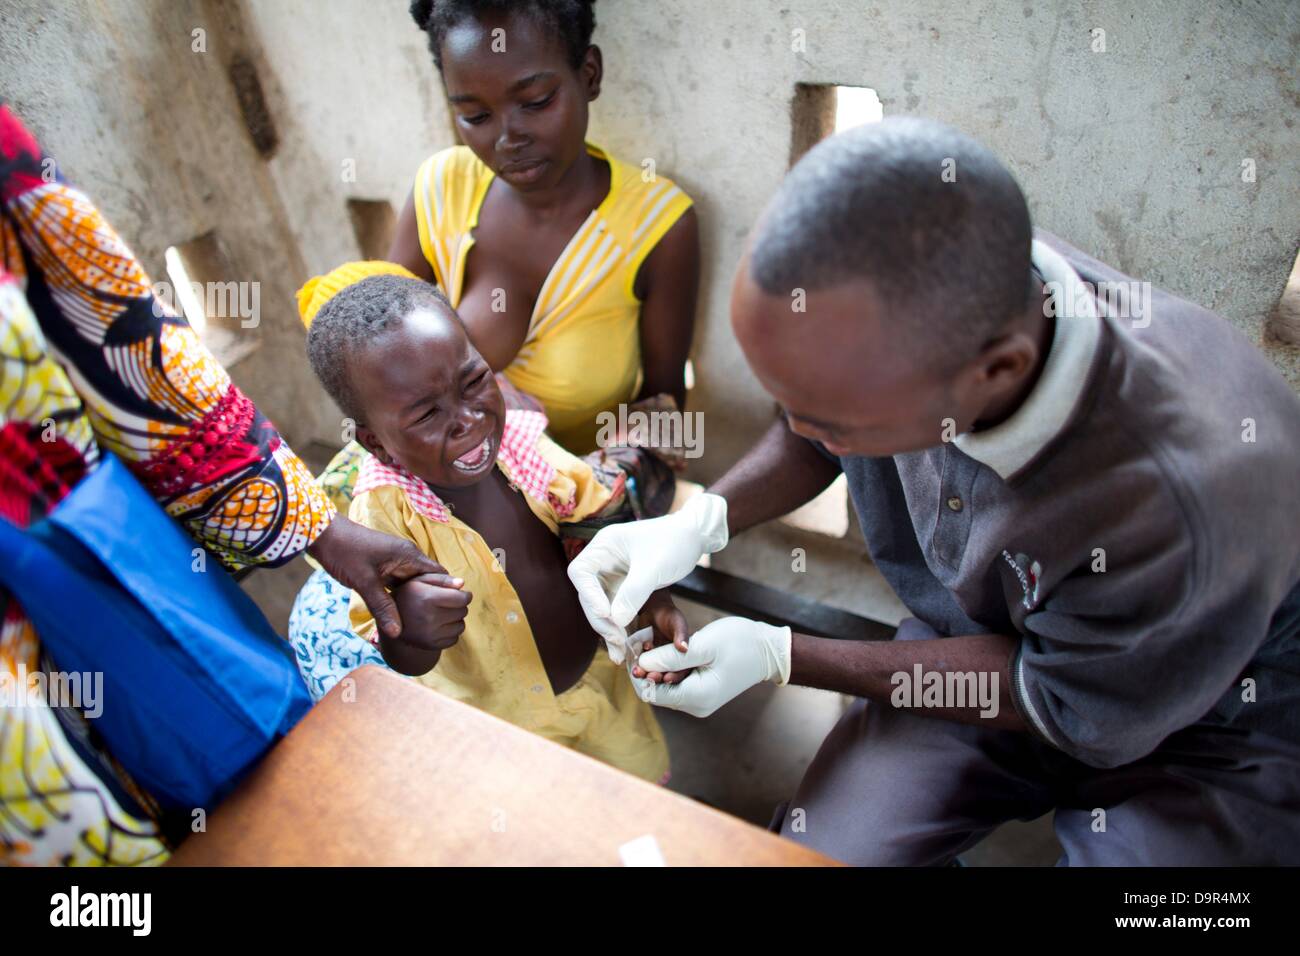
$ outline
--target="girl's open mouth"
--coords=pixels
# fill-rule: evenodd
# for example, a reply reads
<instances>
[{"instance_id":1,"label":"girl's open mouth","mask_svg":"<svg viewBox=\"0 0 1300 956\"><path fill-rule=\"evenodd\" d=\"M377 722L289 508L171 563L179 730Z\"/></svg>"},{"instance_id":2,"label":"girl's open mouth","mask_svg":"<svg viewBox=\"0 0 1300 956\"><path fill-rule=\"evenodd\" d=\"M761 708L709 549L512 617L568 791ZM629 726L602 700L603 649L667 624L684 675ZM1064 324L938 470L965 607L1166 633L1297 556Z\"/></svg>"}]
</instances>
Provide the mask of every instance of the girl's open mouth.
<instances>
[{"instance_id":1,"label":"girl's open mouth","mask_svg":"<svg viewBox=\"0 0 1300 956\"><path fill-rule=\"evenodd\" d=\"M457 458L451 463L456 469L468 474L472 474L484 470L493 461L492 450L492 436L488 435L481 443Z\"/></svg>"}]
</instances>

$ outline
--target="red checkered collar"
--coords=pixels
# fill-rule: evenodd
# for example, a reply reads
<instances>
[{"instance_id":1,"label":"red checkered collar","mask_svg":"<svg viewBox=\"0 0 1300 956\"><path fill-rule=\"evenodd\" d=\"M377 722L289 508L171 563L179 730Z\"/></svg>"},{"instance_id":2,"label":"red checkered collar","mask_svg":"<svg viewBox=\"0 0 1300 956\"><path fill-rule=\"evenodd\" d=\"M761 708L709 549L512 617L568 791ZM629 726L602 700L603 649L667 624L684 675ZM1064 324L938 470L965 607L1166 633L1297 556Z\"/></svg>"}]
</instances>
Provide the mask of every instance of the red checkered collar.
<instances>
[{"instance_id":1,"label":"red checkered collar","mask_svg":"<svg viewBox=\"0 0 1300 956\"><path fill-rule=\"evenodd\" d=\"M562 501L548 492L557 470L539 451L538 444L548 422L545 414L532 410L508 410L496 464L514 487L540 503L547 504L561 517L570 515L576 506L575 495L570 495L569 501ZM363 458L354 494L358 495L385 486L394 486L403 491L416 512L426 518L443 523L449 522L451 511L424 481L397 464L388 465L381 462L371 453Z\"/></svg>"}]
</instances>

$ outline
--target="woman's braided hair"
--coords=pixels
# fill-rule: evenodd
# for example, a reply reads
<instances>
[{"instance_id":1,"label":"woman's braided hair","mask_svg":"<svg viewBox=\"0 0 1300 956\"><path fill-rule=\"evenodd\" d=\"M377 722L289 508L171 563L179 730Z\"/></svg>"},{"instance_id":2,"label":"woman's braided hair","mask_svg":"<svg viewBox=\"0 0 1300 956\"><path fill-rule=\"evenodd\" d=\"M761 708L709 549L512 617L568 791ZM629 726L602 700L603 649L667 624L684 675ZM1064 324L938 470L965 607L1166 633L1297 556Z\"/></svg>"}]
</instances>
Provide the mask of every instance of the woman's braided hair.
<instances>
[{"instance_id":1,"label":"woman's braided hair","mask_svg":"<svg viewBox=\"0 0 1300 956\"><path fill-rule=\"evenodd\" d=\"M442 66L441 47L447 31L466 18L477 18L490 14L526 13L558 33L567 47L570 63L575 70L579 68L590 44L595 25L594 0L411 0L410 12L417 25L426 33L435 64L441 72Z\"/></svg>"}]
</instances>

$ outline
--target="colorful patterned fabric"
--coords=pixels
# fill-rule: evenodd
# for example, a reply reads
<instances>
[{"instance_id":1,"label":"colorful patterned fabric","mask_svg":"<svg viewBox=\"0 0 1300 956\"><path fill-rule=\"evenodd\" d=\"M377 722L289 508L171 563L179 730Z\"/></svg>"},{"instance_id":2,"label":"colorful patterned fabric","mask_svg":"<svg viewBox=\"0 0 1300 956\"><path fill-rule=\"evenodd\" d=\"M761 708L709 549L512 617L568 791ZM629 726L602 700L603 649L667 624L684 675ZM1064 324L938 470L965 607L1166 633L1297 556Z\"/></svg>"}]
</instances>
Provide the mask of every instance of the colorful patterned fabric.
<instances>
[{"instance_id":1,"label":"colorful patterned fabric","mask_svg":"<svg viewBox=\"0 0 1300 956\"><path fill-rule=\"evenodd\" d=\"M86 196L61 179L56 166L7 107L0 105L0 449L0 514L23 527L42 517L110 450L127 463L168 513L228 568L281 564L304 550L327 526L336 510L277 432L240 391L190 327L156 298L142 266ZM0 675L6 695L0 708L0 862L133 864L161 862L168 855L147 796L138 792L97 744L92 721L19 686L21 679L58 666L42 654L38 636L11 595L1 590Z\"/></svg>"},{"instance_id":2,"label":"colorful patterned fabric","mask_svg":"<svg viewBox=\"0 0 1300 956\"><path fill-rule=\"evenodd\" d=\"M314 701L319 701L337 682L362 665L371 664L386 667L386 663L376 647L355 633L350 626L348 615L350 591L319 568L309 578L297 596L289 619L288 632L299 670Z\"/></svg>"},{"instance_id":3,"label":"colorful patterned fabric","mask_svg":"<svg viewBox=\"0 0 1300 956\"><path fill-rule=\"evenodd\" d=\"M39 638L20 606L0 587L0 864L98 863L141 864L161 862L167 854L144 796L132 793L131 783L118 775L107 756L95 748L91 724L72 708L51 706L46 694L30 692L29 676L47 674L53 667L43 654ZM38 322L13 277L0 272L0 516L23 527L47 514L100 459L93 433L66 373L48 357Z\"/></svg>"}]
</instances>

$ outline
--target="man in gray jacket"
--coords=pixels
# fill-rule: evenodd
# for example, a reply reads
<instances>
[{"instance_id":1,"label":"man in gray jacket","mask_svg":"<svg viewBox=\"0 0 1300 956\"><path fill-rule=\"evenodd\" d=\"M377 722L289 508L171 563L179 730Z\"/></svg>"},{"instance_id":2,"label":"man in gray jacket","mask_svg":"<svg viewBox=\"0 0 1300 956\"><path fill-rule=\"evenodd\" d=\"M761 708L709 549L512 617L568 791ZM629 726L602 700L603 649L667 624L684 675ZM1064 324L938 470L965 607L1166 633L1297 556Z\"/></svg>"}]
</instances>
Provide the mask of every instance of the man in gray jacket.
<instances>
[{"instance_id":1,"label":"man in gray jacket","mask_svg":"<svg viewBox=\"0 0 1300 956\"><path fill-rule=\"evenodd\" d=\"M669 517L603 530L570 570L590 619L618 657L627 643L625 628L649 593L678 579L737 532L795 509L843 471L874 561L913 615L890 642L832 642L741 618L725 618L694 633L686 651L670 646L643 653L633 672L645 700L705 716L760 680L819 687L862 697L825 740L786 812L782 833L847 861L865 864L942 864L1010 819L1032 819L1054 809L1057 832L1070 864L1300 863L1300 402L1271 364L1221 317L1119 273L1047 234L1033 234L1023 194L998 158L967 136L933 121L897 119L843 133L816 146L791 172L756 229L734 282L731 323L753 372L785 412L758 444L704 495Z\"/></svg>"}]
</instances>

